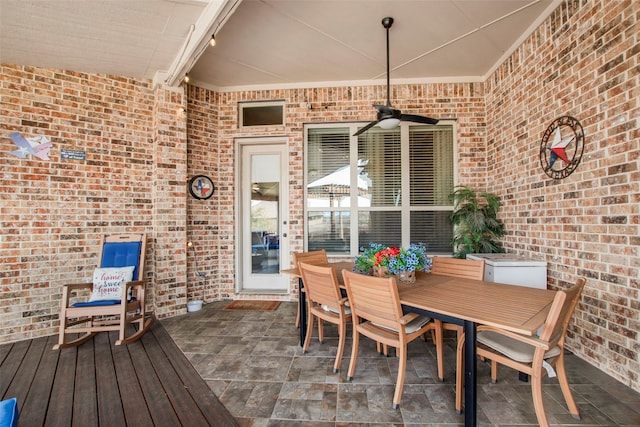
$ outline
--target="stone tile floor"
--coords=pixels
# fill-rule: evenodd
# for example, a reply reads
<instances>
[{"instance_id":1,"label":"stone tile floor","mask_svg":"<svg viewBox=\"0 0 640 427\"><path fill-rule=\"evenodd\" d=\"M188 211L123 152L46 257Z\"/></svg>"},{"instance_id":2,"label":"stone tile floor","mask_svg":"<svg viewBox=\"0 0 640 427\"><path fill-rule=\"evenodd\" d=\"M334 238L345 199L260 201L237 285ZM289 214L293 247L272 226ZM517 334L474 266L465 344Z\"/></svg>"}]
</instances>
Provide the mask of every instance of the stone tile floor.
<instances>
[{"instance_id":1,"label":"stone tile floor","mask_svg":"<svg viewBox=\"0 0 640 427\"><path fill-rule=\"evenodd\" d=\"M379 355L375 350L375 343L365 338L361 339L355 378L350 382L345 379L351 352L351 338L347 340L341 370L334 374L333 367L337 343L337 328L325 323L325 342L321 345L317 339L317 327L308 353L303 354L298 342L298 330L294 325L296 302L283 302L276 311L223 311L229 300L204 305L202 310L162 321L164 326L222 402L244 426L412 426L464 425L463 415L457 415L454 408L455 352L453 336L447 336L445 352L445 383L437 380L434 346L430 340L410 343L405 384L400 408L394 411L391 406L398 363L396 358ZM544 403L551 425L604 426L640 426L640 394L634 391L573 355L566 357L570 385L581 413L581 421L576 421L568 414L557 380L545 378ZM505 367L500 367L498 384L490 384L489 364L478 362L478 425L513 426L537 425L529 383L519 381L517 372Z\"/></svg>"}]
</instances>

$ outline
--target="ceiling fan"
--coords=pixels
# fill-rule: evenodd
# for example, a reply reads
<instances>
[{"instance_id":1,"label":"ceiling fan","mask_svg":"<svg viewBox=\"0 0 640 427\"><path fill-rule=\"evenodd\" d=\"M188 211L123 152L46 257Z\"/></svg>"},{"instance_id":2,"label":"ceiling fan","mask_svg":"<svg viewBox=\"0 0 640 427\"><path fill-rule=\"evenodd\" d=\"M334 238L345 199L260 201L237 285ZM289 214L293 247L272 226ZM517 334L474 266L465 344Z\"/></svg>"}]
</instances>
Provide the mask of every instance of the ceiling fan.
<instances>
[{"instance_id":1,"label":"ceiling fan","mask_svg":"<svg viewBox=\"0 0 640 427\"><path fill-rule=\"evenodd\" d=\"M439 120L432 118L418 115L408 114L402 114L400 110L392 108L390 101L390 77L389 54L389 29L392 25L394 21L392 17L386 17L382 19L382 26L386 29L387 69L387 105L372 104L378 111L376 120L371 122L356 132L353 136L357 136L365 132L377 124L384 129L392 129L396 127L400 121L408 121L426 124L437 124Z\"/></svg>"}]
</instances>

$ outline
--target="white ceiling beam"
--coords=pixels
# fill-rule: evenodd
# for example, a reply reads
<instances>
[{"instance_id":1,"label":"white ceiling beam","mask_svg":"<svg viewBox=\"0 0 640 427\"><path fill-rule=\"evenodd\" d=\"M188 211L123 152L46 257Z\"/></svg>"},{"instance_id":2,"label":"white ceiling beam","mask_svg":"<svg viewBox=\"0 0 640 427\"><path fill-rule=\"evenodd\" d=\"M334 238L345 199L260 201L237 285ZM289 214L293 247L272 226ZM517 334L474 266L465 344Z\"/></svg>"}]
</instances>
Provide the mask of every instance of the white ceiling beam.
<instances>
[{"instance_id":1,"label":"white ceiling beam","mask_svg":"<svg viewBox=\"0 0 640 427\"><path fill-rule=\"evenodd\" d=\"M183 46L166 74L163 73L165 84L171 86L178 86L202 54L208 45L214 32L218 32L226 22L229 17L235 10L242 0L210 0L195 24L192 24L191 28ZM158 74L155 80L158 81Z\"/></svg>"}]
</instances>

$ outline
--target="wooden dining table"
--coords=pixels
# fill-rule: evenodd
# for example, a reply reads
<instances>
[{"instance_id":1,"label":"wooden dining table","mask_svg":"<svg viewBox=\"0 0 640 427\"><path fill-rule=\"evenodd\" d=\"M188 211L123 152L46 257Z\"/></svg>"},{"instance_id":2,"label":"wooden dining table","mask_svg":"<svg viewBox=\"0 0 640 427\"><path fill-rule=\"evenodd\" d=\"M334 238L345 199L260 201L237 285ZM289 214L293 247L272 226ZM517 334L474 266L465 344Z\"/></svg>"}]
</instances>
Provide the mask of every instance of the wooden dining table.
<instances>
[{"instance_id":1,"label":"wooden dining table","mask_svg":"<svg viewBox=\"0 0 640 427\"><path fill-rule=\"evenodd\" d=\"M475 426L477 409L476 356L476 328L479 324L493 326L528 336L534 335L539 327L543 325L552 303L556 291L495 283L491 282L417 272L415 283L410 285L398 283L399 298L405 312L414 312L451 323L462 325L465 333L464 356L465 374L465 426ZM302 346L306 332L306 300L300 275L297 267L280 272L299 278L301 289L299 300L301 317L300 322L300 337ZM338 262L328 264L336 269L337 277L342 281L341 269L353 270L353 262Z\"/></svg>"}]
</instances>

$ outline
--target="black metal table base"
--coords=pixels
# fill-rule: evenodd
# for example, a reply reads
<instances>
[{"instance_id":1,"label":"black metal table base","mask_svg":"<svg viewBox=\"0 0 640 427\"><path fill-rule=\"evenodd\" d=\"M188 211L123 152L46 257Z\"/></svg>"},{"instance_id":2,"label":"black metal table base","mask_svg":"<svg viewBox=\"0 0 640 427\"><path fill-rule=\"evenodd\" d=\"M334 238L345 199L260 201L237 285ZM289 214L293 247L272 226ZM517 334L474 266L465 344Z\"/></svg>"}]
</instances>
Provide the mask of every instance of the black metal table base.
<instances>
[{"instance_id":1,"label":"black metal table base","mask_svg":"<svg viewBox=\"0 0 640 427\"><path fill-rule=\"evenodd\" d=\"M303 282L301 278L299 278L299 307L300 317L299 328L300 346L303 347L306 334L307 324L307 313L306 294L303 289Z\"/></svg>"}]
</instances>

